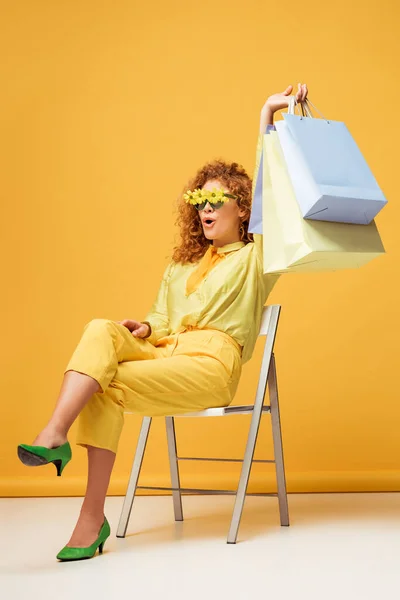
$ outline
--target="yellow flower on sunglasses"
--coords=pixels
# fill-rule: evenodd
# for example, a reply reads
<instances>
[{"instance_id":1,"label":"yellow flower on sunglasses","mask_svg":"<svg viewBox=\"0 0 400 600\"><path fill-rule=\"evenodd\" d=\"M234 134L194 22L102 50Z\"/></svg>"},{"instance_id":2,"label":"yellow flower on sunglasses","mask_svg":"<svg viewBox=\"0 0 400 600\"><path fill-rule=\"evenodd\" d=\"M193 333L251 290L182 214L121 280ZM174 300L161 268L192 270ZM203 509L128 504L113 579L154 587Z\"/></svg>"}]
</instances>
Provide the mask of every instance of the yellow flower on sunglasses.
<instances>
[{"instance_id":1,"label":"yellow flower on sunglasses","mask_svg":"<svg viewBox=\"0 0 400 600\"><path fill-rule=\"evenodd\" d=\"M186 202L195 205L204 205L208 202L215 204L228 202L230 198L234 199L238 197L223 191L225 190L215 188L212 190L204 190L200 188L196 188L194 191L188 190L183 196Z\"/></svg>"}]
</instances>

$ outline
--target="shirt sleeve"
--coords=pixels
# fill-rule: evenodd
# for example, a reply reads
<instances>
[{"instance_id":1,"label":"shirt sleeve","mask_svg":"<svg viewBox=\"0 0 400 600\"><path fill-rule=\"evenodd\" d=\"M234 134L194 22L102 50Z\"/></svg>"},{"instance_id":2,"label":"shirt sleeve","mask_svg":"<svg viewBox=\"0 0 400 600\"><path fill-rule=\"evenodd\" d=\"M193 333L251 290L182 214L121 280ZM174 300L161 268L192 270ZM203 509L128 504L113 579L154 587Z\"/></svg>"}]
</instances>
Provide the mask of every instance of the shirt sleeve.
<instances>
[{"instance_id":1,"label":"shirt sleeve","mask_svg":"<svg viewBox=\"0 0 400 600\"><path fill-rule=\"evenodd\" d=\"M161 338L170 334L170 323L168 311L168 305L167 301L168 297L168 287L174 264L172 260L166 268L163 275L155 301L144 319L150 323L152 331L150 336L146 339L154 345L160 337Z\"/></svg>"},{"instance_id":2,"label":"shirt sleeve","mask_svg":"<svg viewBox=\"0 0 400 600\"><path fill-rule=\"evenodd\" d=\"M252 187L252 194L254 198L255 187L257 180L261 159L262 155L263 141L264 133L260 132L258 138L256 152L255 168L254 171ZM257 255L262 266L263 264L263 238L262 234L253 233L253 238L257 252ZM275 131L276 129L274 125L267 125L266 129L265 134L269 134L270 131Z\"/></svg>"}]
</instances>

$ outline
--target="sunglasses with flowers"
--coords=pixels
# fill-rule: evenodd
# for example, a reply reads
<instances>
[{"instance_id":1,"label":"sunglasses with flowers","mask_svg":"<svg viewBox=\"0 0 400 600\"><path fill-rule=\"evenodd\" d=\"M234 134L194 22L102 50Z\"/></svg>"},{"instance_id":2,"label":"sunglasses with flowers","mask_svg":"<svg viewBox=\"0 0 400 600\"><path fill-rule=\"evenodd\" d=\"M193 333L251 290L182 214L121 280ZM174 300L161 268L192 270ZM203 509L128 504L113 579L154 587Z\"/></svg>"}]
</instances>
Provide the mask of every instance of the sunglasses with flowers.
<instances>
[{"instance_id":1,"label":"sunglasses with flowers","mask_svg":"<svg viewBox=\"0 0 400 600\"><path fill-rule=\"evenodd\" d=\"M229 199L237 199L237 196L228 193L223 190L215 188L212 190L205 190L198 188L193 191L188 190L183 196L186 202L192 204L198 211L203 210L208 202L211 204L214 209L218 209L222 207L224 203L229 201Z\"/></svg>"}]
</instances>

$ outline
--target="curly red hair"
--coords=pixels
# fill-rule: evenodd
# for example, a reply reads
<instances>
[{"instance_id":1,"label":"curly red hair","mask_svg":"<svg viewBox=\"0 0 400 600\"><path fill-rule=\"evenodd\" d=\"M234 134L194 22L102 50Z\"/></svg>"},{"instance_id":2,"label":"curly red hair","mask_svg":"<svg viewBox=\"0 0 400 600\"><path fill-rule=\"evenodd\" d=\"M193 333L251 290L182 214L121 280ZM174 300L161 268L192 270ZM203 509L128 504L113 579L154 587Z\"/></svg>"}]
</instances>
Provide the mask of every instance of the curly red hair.
<instances>
[{"instance_id":1,"label":"curly red hair","mask_svg":"<svg viewBox=\"0 0 400 600\"><path fill-rule=\"evenodd\" d=\"M172 258L176 263L197 262L205 253L210 243L208 239L204 236L203 229L198 211L194 206L184 201L183 195L188 189L192 190L203 187L208 180L217 180L223 185L227 187L230 193L238 196L236 201L240 207L245 209L246 213L241 221L240 238L246 244L253 241L253 235L248 232L252 198L252 180L242 166L235 162L229 163L219 159L204 164L184 187L178 199L178 216L175 223L179 227L181 240L179 245L174 247Z\"/></svg>"}]
</instances>

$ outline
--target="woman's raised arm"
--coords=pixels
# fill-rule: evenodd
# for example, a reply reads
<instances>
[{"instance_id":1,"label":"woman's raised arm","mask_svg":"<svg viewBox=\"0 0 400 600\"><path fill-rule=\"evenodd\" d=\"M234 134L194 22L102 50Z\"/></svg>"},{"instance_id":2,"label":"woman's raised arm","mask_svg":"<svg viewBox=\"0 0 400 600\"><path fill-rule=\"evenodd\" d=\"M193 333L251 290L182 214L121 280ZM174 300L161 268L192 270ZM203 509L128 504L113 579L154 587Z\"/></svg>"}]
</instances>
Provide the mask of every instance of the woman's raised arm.
<instances>
[{"instance_id":1,"label":"woman's raised arm","mask_svg":"<svg viewBox=\"0 0 400 600\"><path fill-rule=\"evenodd\" d=\"M289 105L289 98L293 88L290 84L283 93L274 94L269 97L261 109L259 133L257 143L255 164L252 187L252 195L254 200L255 189L259 172L262 153L263 142L263 138L265 134L274 129L274 114L279 110L283 109ZM253 233L253 237L257 252L261 265L263 264L263 247L262 234ZM307 85L299 83L295 101L300 102L306 99L308 92Z\"/></svg>"}]
</instances>

